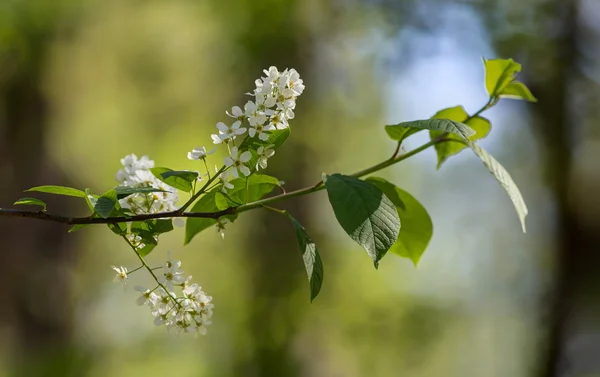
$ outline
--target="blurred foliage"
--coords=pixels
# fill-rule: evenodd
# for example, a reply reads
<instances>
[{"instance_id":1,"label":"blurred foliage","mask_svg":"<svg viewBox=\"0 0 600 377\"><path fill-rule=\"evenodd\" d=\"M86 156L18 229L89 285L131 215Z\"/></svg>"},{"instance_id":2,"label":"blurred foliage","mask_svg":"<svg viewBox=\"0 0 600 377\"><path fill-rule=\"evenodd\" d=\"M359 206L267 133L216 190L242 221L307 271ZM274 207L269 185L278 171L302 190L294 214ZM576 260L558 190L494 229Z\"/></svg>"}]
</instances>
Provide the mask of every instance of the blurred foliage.
<instances>
[{"instance_id":1,"label":"blurred foliage","mask_svg":"<svg viewBox=\"0 0 600 377\"><path fill-rule=\"evenodd\" d=\"M148 154L162 166L191 168L184 154L197 145L209 144L212 129L232 105L242 105L253 81L269 65L296 67L306 80L307 95L299 101L291 143L278 150L272 168L290 190L317 181L322 172L346 172L371 165L394 151L392 142L387 149L383 125L434 114L430 110L453 106L476 108L485 102L481 75L468 67L455 69L451 61L495 55L511 56L525 65L524 79L543 76L557 63L542 31L558 13L551 1L284 1L241 1L3 0L0 6L0 91L17 82L31 83L42 92L50 106L44 143L51 161L65 176L47 184L61 185L66 178L99 193L113 185L119 158L129 153ZM530 376L539 332L537 303L548 276L547 236L552 210L538 172L540 162L521 106L508 104L490 115L502 131L488 145L513 174L533 207L531 238L520 237L507 201L491 177L482 180L483 170L469 169L480 163L461 155L434 175L435 154L385 172L429 209L436 227L431 244L416 270L409 261L388 256L375 272L363 251L347 239L331 214L324 211L325 195L302 198L292 205L318 246L326 268L323 290L310 306L307 301L305 272L296 246L293 226L275 228L275 213L257 217L244 213L223 241L209 229L183 248L183 231L168 233L149 259L158 264L170 248L185 262L184 268L214 297L215 313L209 335L198 340L173 337L154 327L145 310L133 306L135 295L130 288L124 294L111 284L110 264L135 265L135 257L104 228L85 227L74 235L76 262L62 273L69 288L69 328L60 347L72 347L66 366L42 365L43 375L114 376L150 376L176 373L180 376L246 375L251 376L388 376L408 373L412 376ZM20 335L9 322L0 330L6 366L45 363L32 353L13 350L10 345ZM529 62L541 50L548 58ZM419 98L414 107L407 97ZM1 197L3 204L16 198ZM0 372L10 376L10 367Z\"/></svg>"}]
</instances>

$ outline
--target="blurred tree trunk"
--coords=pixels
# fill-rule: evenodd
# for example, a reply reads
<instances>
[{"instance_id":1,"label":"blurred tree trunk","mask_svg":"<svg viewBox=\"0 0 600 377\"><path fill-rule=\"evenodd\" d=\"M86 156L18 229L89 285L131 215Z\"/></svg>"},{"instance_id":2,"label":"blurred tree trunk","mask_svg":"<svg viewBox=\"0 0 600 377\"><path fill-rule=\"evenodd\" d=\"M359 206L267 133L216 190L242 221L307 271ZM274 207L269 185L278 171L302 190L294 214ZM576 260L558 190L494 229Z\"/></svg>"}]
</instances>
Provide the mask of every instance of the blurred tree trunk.
<instances>
[{"instance_id":1,"label":"blurred tree trunk","mask_svg":"<svg viewBox=\"0 0 600 377\"><path fill-rule=\"evenodd\" d=\"M69 285L72 250L66 242L67 228L63 225L26 219L0 218L0 287L0 300L3 304L0 314L0 320L11 327L12 345L12 371L15 376L82 376L81 372L74 369L74 351L72 347L72 310ZM70 184L51 163L46 148L46 133L50 112L48 101L42 90L42 76L50 30L40 34L25 28L19 31L23 39L18 42L27 44L29 56L25 58L16 51L9 51L0 56L3 66L3 76L0 80L0 174L3 178L0 187L0 205L5 207L24 195L23 190L39 184ZM51 198L47 203L56 212L68 212L68 203L60 198Z\"/></svg>"},{"instance_id":2,"label":"blurred tree trunk","mask_svg":"<svg viewBox=\"0 0 600 377\"><path fill-rule=\"evenodd\" d=\"M542 150L546 177L554 196L556 209L555 237L556 266L555 283L549 290L547 303L549 309L543 325L548 331L547 338L542 344L542 352L537 376L544 377L571 376L600 371L597 357L600 353L600 340L598 336L579 350L577 345L584 336L600 332L600 312L598 308L600 300L600 280L597 271L600 264L600 232L586 224L577 208L586 207L586 197L573 193L582 191L573 189L584 184L589 177L581 177L574 181L574 152L582 143L583 126L586 118L585 105L588 100L575 91L590 84L580 73L582 39L580 34L581 28L578 21L578 2L574 0L555 0L552 9L554 21L559 24L557 37L544 44L545 54L535 54L531 67L546 67L530 85L540 102L531 108L535 113L537 132ZM590 192L586 195L597 195L597 192ZM596 218L600 218L596 207Z\"/></svg>"},{"instance_id":3,"label":"blurred tree trunk","mask_svg":"<svg viewBox=\"0 0 600 377\"><path fill-rule=\"evenodd\" d=\"M240 359L236 360L233 372L235 376L254 376L258 377L279 376L293 377L302 373L292 351L292 345L302 314L302 310L295 310L294 292L302 287L298 287L298 276L305 271L291 222L279 215L265 211L257 211L253 217L245 253L251 278L250 285L251 308L249 322L252 350L239 350ZM304 53L312 50L313 46L306 33L306 29L291 16L297 11L298 1L267 0L248 3L246 13L248 28L240 33L239 43L243 60L241 69L250 75L243 82L252 82L262 74L262 70L272 65L283 71L286 67L297 69L304 80L312 74L311 56ZM316 178L306 178L304 163L307 159L307 154L299 140L293 136L277 152L277 158L270 160L267 173L284 180L289 188L299 188L316 182ZM308 225L310 220L308 207L300 205L300 200L285 202L285 208L302 223ZM306 109L310 99L305 92L299 99L299 106ZM298 119L293 119L292 127L312 127L308 124L298 124Z\"/></svg>"}]
</instances>

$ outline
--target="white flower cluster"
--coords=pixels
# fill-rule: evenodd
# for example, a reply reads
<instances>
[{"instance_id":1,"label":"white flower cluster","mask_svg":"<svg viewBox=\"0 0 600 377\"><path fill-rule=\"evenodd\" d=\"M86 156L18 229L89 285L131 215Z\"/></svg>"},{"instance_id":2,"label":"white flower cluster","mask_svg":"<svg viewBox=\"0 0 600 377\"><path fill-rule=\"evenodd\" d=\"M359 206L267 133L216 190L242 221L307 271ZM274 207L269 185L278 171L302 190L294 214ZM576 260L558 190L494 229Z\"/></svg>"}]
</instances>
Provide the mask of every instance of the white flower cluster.
<instances>
[{"instance_id":1,"label":"white flower cluster","mask_svg":"<svg viewBox=\"0 0 600 377\"><path fill-rule=\"evenodd\" d=\"M205 335L207 331L206 326L211 324L212 311L213 307L212 297L207 295L198 284L191 282L192 276L184 277L180 260L168 260L163 267L163 273L158 277L160 285L153 289L136 286L135 289L141 293L136 302L139 306L146 305L150 308L151 313L154 317L154 323L158 326L165 325L169 331L173 330L179 333L189 333ZM126 267L112 267L116 274L114 281L125 283L128 279ZM181 295L177 296L173 288L178 286L181 290Z\"/></svg>"},{"instance_id":2,"label":"white flower cluster","mask_svg":"<svg viewBox=\"0 0 600 377\"><path fill-rule=\"evenodd\" d=\"M163 190L166 192L136 193L131 195L119 201L122 208L126 208L130 210L135 214L140 214L164 212L176 210L177 208L176 204L179 198L176 189L166 184L155 177L150 170L154 165L154 161L145 156L139 159L135 154L130 154L120 160L123 168L118 171L116 175L116 179L120 185L134 188L147 187Z\"/></svg>"},{"instance_id":3,"label":"white flower cluster","mask_svg":"<svg viewBox=\"0 0 600 377\"><path fill-rule=\"evenodd\" d=\"M296 104L296 98L303 93L305 86L296 69L286 69L280 73L276 67L272 66L268 70L264 70L265 76L255 81L256 88L253 92L248 94L254 97L254 101L248 101L245 105L243 110L235 105L227 115L235 119L231 126L219 121L216 126L219 133L211 135L214 144L227 144L229 148L229 156L224 158L224 163L228 170L222 173L220 178L223 183L222 191L226 189L230 177L250 176L252 168L257 170L267 168L267 160L275 154L274 145L266 145L271 131L284 129L289 127L289 120L295 117L294 111ZM235 139L246 134L251 138L256 138L265 143L256 150L256 166L248 166L248 162L253 158L251 151L239 151L239 145L235 146ZM204 147L198 147L187 154L190 160L204 159L209 154Z\"/></svg>"}]
</instances>

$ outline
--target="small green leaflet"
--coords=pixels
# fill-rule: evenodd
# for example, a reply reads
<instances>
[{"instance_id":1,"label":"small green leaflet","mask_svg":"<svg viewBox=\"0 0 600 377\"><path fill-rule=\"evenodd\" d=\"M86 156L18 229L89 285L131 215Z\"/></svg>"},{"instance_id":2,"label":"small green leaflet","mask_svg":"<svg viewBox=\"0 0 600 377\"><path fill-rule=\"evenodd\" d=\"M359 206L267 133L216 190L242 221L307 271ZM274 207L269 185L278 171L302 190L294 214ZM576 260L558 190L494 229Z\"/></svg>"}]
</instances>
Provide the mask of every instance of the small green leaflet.
<instances>
[{"instance_id":1,"label":"small green leaflet","mask_svg":"<svg viewBox=\"0 0 600 377\"><path fill-rule=\"evenodd\" d=\"M144 193L165 192L167 192L163 190L150 187L136 187L138 188L123 186L118 186L114 188L117 193L117 199L120 200L127 197L128 196L137 193Z\"/></svg>"},{"instance_id":2,"label":"small green leaflet","mask_svg":"<svg viewBox=\"0 0 600 377\"><path fill-rule=\"evenodd\" d=\"M491 124L488 119L480 116L470 117L462 106L456 106L438 111L433 117L437 119L449 119L454 121L463 122L474 130L475 134L469 137L470 141L482 139L488 135L491 129ZM457 142L448 142L438 143L434 145L438 159L437 170L445 162L447 158L458 153L467 147L462 141L462 136L450 134L446 138L457 140ZM438 131L430 131L430 137L432 140L444 134L444 132Z\"/></svg>"},{"instance_id":3,"label":"small green leaflet","mask_svg":"<svg viewBox=\"0 0 600 377\"><path fill-rule=\"evenodd\" d=\"M297 236L299 246L301 251L310 286L310 294L311 302L316 298L320 291L324 275L322 262L317 248L303 226L295 219L289 213L285 212L285 215L289 218L293 225Z\"/></svg>"},{"instance_id":4,"label":"small green leaflet","mask_svg":"<svg viewBox=\"0 0 600 377\"><path fill-rule=\"evenodd\" d=\"M338 174L328 175L325 183L329 199L335 215L339 223L349 236L366 250L377 268L381 259L395 242L400 230L400 221L396 208L389 198L377 187L369 183L354 177Z\"/></svg>"},{"instance_id":5,"label":"small green leaflet","mask_svg":"<svg viewBox=\"0 0 600 377\"><path fill-rule=\"evenodd\" d=\"M509 196L517 212L523 231L526 232L526 228L525 219L528 213L527 207L520 191L510 175L500 163L492 157L489 153L479 146L473 143L470 143L471 148L501 185L505 190Z\"/></svg>"},{"instance_id":6,"label":"small green leaflet","mask_svg":"<svg viewBox=\"0 0 600 377\"><path fill-rule=\"evenodd\" d=\"M68 230L68 233L74 232L79 230L92 224L76 224Z\"/></svg>"},{"instance_id":7,"label":"small green leaflet","mask_svg":"<svg viewBox=\"0 0 600 377\"><path fill-rule=\"evenodd\" d=\"M173 230L173 223L171 219L153 219L149 220L141 221L136 221L131 224L131 233L137 233L145 231L155 234L160 234L169 232Z\"/></svg>"},{"instance_id":8,"label":"small green leaflet","mask_svg":"<svg viewBox=\"0 0 600 377\"><path fill-rule=\"evenodd\" d=\"M163 182L175 188L185 192L191 192L193 187L192 183L197 179L198 175L196 172L186 171L175 171L171 169L163 167L156 167L150 169L154 176Z\"/></svg>"},{"instance_id":9,"label":"small green leaflet","mask_svg":"<svg viewBox=\"0 0 600 377\"><path fill-rule=\"evenodd\" d=\"M73 188L61 186L49 185L41 186L34 187L24 191L25 192L32 192L30 191L40 192L58 195L71 196L76 197L80 197L84 198L85 194L83 191Z\"/></svg>"},{"instance_id":10,"label":"small green leaflet","mask_svg":"<svg viewBox=\"0 0 600 377\"><path fill-rule=\"evenodd\" d=\"M512 99L523 100L531 102L537 102L537 100L526 86L522 82L514 81L509 84L497 95L502 98L508 98Z\"/></svg>"},{"instance_id":11,"label":"small green leaflet","mask_svg":"<svg viewBox=\"0 0 600 377\"><path fill-rule=\"evenodd\" d=\"M416 267L429 242L433 233L433 223L427 211L419 201L415 199L412 195L382 178L376 177L370 177L365 180L377 187L395 204L402 225L397 240L392 246L389 251L402 257L411 259Z\"/></svg>"},{"instance_id":12,"label":"small green leaflet","mask_svg":"<svg viewBox=\"0 0 600 377\"><path fill-rule=\"evenodd\" d=\"M117 203L117 193L114 189L108 191L98 198L94 206L95 212L99 214L102 218L106 218L110 216L114 209Z\"/></svg>"},{"instance_id":13,"label":"small green leaflet","mask_svg":"<svg viewBox=\"0 0 600 377\"><path fill-rule=\"evenodd\" d=\"M46 209L46 203L41 200L34 198L25 197L25 198L18 199L17 201L12 204L17 205L34 205L41 206L43 211L47 210Z\"/></svg>"},{"instance_id":14,"label":"small green leaflet","mask_svg":"<svg viewBox=\"0 0 600 377\"><path fill-rule=\"evenodd\" d=\"M499 95L515 78L521 70L521 65L511 59L492 59L488 60L484 59L485 73L485 84L488 94L492 97Z\"/></svg>"},{"instance_id":15,"label":"small green leaflet","mask_svg":"<svg viewBox=\"0 0 600 377\"><path fill-rule=\"evenodd\" d=\"M457 135L464 139L467 139L475 134L475 131L466 125L457 121L446 119L434 119L420 120L404 122L394 125L389 125L385 126L385 129L391 139L401 141L406 137L407 133L406 129L416 129L414 133L424 129L438 131L445 133L452 133Z\"/></svg>"}]
</instances>

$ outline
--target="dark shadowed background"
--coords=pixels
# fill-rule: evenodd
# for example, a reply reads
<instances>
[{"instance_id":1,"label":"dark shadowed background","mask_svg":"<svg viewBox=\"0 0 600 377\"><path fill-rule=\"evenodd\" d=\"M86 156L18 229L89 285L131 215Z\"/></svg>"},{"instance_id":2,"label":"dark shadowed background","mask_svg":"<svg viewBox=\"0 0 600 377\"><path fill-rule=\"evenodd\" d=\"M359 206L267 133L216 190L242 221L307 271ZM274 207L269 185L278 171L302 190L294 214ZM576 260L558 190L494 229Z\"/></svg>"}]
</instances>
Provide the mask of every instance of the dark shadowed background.
<instances>
[{"instance_id":1,"label":"dark shadowed background","mask_svg":"<svg viewBox=\"0 0 600 377\"><path fill-rule=\"evenodd\" d=\"M432 116L438 109L463 104L471 113L486 103L481 58L511 57L525 66L521 77L540 101L533 105L505 99L488 114L494 130L482 143L512 174L529 205L528 233L523 235L509 199L477 159L466 150L436 171L433 150L382 173L418 198L430 211L435 229L430 246L416 270L410 261L389 254L376 272L365 252L345 236L328 207L324 191L282 205L302 221L319 247L326 267L322 294L310 305L306 277L291 226L273 214L256 211L243 215L223 240L209 228L184 249L182 230L166 235L148 260L159 265L170 249L214 300L215 314L207 336L196 339L175 336L155 327L146 308L136 307L133 286L148 281L142 274L133 274L125 292L112 282L111 265L137 266L129 248L102 225L67 235L67 226L23 219L0 217L0 376L315 376L505 377L600 376L600 126L600 2L596 0L344 0L164 1L91 0L0 0L0 207L9 207L29 187L45 184L88 187L97 193L114 186L120 158L127 154L148 155L160 166L198 169L185 156L195 145L208 145L216 123L226 119L225 110L244 103L255 79L269 66L297 68L306 84L292 123L293 136L269 163L268 173L284 180L289 190L316 183L322 172L353 172L390 156L395 146L386 139L383 125ZM46 197L51 213L85 215L86 205L72 198ZM415 147L426 139L417 134L405 147Z\"/></svg>"}]
</instances>

